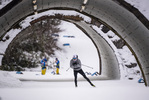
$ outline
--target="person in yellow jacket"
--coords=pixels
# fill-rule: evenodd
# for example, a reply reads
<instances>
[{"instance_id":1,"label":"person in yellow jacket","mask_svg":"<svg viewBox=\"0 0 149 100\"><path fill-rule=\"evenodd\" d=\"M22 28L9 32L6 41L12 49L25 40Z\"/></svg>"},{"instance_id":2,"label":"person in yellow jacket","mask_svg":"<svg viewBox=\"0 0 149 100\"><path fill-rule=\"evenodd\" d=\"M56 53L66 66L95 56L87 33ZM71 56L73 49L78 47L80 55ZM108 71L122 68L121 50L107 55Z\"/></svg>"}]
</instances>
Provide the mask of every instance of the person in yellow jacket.
<instances>
[{"instance_id":1,"label":"person in yellow jacket","mask_svg":"<svg viewBox=\"0 0 149 100\"><path fill-rule=\"evenodd\" d=\"M41 59L41 70L42 68L41 74L44 75L45 75L46 72L47 60L45 57L42 61Z\"/></svg>"},{"instance_id":2,"label":"person in yellow jacket","mask_svg":"<svg viewBox=\"0 0 149 100\"><path fill-rule=\"evenodd\" d=\"M55 59L56 67L56 74L59 74L60 62L58 59L58 58Z\"/></svg>"}]
</instances>

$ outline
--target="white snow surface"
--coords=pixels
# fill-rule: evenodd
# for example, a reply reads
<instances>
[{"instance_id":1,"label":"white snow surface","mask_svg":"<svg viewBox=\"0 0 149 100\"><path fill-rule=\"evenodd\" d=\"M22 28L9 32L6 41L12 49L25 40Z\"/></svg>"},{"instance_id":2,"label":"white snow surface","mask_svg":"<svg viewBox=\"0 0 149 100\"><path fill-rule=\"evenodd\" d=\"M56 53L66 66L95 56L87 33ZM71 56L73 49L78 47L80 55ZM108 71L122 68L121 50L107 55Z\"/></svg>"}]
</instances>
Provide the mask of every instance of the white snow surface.
<instances>
[{"instance_id":1,"label":"white snow surface","mask_svg":"<svg viewBox=\"0 0 149 100\"><path fill-rule=\"evenodd\" d=\"M0 9L1 9L13 0L0 0L1 4L0 5Z\"/></svg>"},{"instance_id":2,"label":"white snow surface","mask_svg":"<svg viewBox=\"0 0 149 100\"><path fill-rule=\"evenodd\" d=\"M124 0L129 3L139 10L149 21L149 5L148 7L149 3L149 0Z\"/></svg>"},{"instance_id":3,"label":"white snow surface","mask_svg":"<svg viewBox=\"0 0 149 100\"><path fill-rule=\"evenodd\" d=\"M135 62L133 56L129 56L132 54L127 50L127 47L123 47L123 49L119 50L114 49L117 56L120 64L120 68L122 77L120 80L105 80L107 81L99 80L91 80L97 87L91 87L87 81L78 81L78 86L79 87L75 88L73 80L73 73L72 69L67 70L69 66L69 62L74 54L78 54L83 64L93 67L95 69L90 69L84 66L83 68L84 72L90 72L92 73L99 70L98 66L99 62L99 58L98 57L97 52L93 44L87 36L81 31L72 24L67 22L62 22L61 27L64 31L60 34L58 45L64 50L60 51L55 51L56 55L55 57L58 57L60 61L60 75L52 75L51 72L55 69L48 69L46 75L41 75L40 71L40 67L36 68L31 71L26 71L21 74L17 74L14 72L0 71L0 100L19 100L17 99L26 100L83 100L81 99L88 100L96 99L107 100L148 100L149 96L149 88L145 87L144 83L138 83L138 76L132 74L128 74L128 70L134 72L134 69L130 70L126 69L123 65L127 63ZM149 19L148 7L149 1L147 0L139 1L141 0L125 0L132 4L136 7ZM31 78L38 79L50 79L59 78L63 79L68 78L72 79L71 81L55 82L47 82L25 81L19 81L18 78L24 78L31 79ZM11 30L6 34L10 34L10 39L4 43L0 41L0 53L4 53L8 45L12 40L21 30ZM110 32L106 35L110 35L114 37L111 41L118 39L113 33ZM76 38L64 38L63 35L74 35ZM22 25L24 25L24 28L28 26L29 21L24 21ZM126 79L126 75L130 76L134 78L134 80L130 80ZM70 43L70 46L63 47L63 43ZM99 31L103 37L109 41L110 40ZM99 76L92 76L88 75L89 78L96 77L101 77ZM87 21L90 21L89 17L84 19ZM1 62L2 56L0 56L0 66ZM83 76L78 75L79 79ZM110 42L109 43L110 45L114 45ZM50 59L52 62L55 59ZM129 54L124 56L125 53ZM125 58L131 58L128 60ZM139 67L136 68L139 70ZM69 14L69 12L66 13Z\"/></svg>"},{"instance_id":4,"label":"white snow surface","mask_svg":"<svg viewBox=\"0 0 149 100\"><path fill-rule=\"evenodd\" d=\"M149 88L146 88L144 85L136 83L135 81L122 81L124 80L118 81L114 81L110 80L108 81L93 81L94 84L96 84L96 86L95 88L90 86L86 81L79 82L79 87L77 88L74 87L74 83L72 82L23 82L23 86L20 88L1 88L0 90L0 94L1 100L25 100L83 100L99 100L97 99L104 100L148 100L149 96L148 94L149 92Z\"/></svg>"},{"instance_id":5,"label":"white snow surface","mask_svg":"<svg viewBox=\"0 0 149 100\"><path fill-rule=\"evenodd\" d=\"M10 76L9 72L4 71L0 71L0 88L8 87L12 88L13 87L20 87L22 83L17 79L11 75Z\"/></svg>"}]
</instances>

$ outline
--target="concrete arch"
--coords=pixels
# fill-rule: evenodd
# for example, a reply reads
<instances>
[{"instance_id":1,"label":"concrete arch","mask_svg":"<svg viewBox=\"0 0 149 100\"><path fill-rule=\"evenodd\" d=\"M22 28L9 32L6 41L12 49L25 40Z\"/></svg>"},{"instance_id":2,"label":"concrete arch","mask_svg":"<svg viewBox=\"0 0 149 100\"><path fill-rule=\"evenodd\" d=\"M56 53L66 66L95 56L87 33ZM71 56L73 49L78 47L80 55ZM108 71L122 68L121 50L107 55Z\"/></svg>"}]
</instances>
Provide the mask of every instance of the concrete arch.
<instances>
[{"instance_id":1,"label":"concrete arch","mask_svg":"<svg viewBox=\"0 0 149 100\"><path fill-rule=\"evenodd\" d=\"M43 11L46 9L52 9L56 8L65 9L67 8L72 9L79 11L82 9L82 13L83 12L101 20L114 29L122 39L124 39L126 42L130 47L134 53L140 65L146 85L149 86L149 52L148 54L149 48L149 31L135 16L124 8L114 2L115 1L110 0L37 0L37 11ZM0 37L2 37L10 28L12 26L17 22L23 18L29 15L34 13L33 5L31 0L23 0L2 16L0 18ZM110 59L103 62L102 62L103 63L109 63ZM117 66L117 63L114 61L112 61L113 64ZM82 8L85 6L85 9ZM87 3L83 2L87 1ZM115 72L111 73L114 74L114 73Z\"/></svg>"},{"instance_id":2,"label":"concrete arch","mask_svg":"<svg viewBox=\"0 0 149 100\"><path fill-rule=\"evenodd\" d=\"M100 73L103 77L105 79L120 79L119 65L116 57L113 50L107 42L97 33L90 27L87 23L83 22L69 21L75 24L76 26L81 27L88 36L89 37L91 38L96 47L98 52L99 52L100 64L101 62L100 67ZM97 79L102 79L100 75L100 78Z\"/></svg>"}]
</instances>

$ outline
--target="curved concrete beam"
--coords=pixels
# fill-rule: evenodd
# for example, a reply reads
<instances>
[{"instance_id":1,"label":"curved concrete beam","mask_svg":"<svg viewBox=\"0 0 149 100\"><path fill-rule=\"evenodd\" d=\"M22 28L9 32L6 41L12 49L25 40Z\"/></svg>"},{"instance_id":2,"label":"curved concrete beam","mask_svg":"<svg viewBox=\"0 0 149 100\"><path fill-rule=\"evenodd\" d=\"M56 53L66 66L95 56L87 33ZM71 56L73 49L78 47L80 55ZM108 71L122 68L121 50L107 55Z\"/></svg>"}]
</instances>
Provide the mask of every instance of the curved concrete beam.
<instances>
[{"instance_id":1,"label":"curved concrete beam","mask_svg":"<svg viewBox=\"0 0 149 100\"><path fill-rule=\"evenodd\" d=\"M113 50L109 44L97 33L86 23L81 21L82 22L70 21L71 22L78 26L81 29L91 38L97 49L99 53L100 61L101 64L100 65L101 68L100 69L101 75L106 79L120 79L120 75L118 62Z\"/></svg>"},{"instance_id":2,"label":"curved concrete beam","mask_svg":"<svg viewBox=\"0 0 149 100\"><path fill-rule=\"evenodd\" d=\"M132 50L136 57L140 65L141 71L142 69L143 76L145 80L145 84L149 86L149 52L148 54L149 48L149 31L135 16L124 8L117 4L111 0L88 0L87 4L85 5L85 9L81 11L101 20L114 29L119 35L120 36L125 40L128 45ZM5 32L9 30L12 25L26 16L34 12L33 5L31 0L24 0L14 7L4 15L0 17L0 37L2 37L5 33ZM80 11L82 7L83 0L37 0L37 11L41 11L46 9L55 8L61 8L61 9L65 8L69 8L74 9Z\"/></svg>"}]
</instances>

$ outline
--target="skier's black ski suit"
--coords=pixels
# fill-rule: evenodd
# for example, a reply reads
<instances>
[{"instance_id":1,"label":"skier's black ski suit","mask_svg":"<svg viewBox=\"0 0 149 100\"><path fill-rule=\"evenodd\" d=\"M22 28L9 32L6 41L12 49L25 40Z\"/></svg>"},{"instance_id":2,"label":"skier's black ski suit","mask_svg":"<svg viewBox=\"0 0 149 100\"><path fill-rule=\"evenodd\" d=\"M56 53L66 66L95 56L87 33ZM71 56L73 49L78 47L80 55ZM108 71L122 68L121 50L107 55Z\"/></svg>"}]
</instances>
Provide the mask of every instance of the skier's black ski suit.
<instances>
[{"instance_id":1,"label":"skier's black ski suit","mask_svg":"<svg viewBox=\"0 0 149 100\"><path fill-rule=\"evenodd\" d=\"M71 59L70 63L70 67L74 70L74 75L75 79L74 80L76 88L77 86L77 74L79 73L92 85L90 86L94 86L89 79L88 77L87 79L87 77L83 71L81 67L81 62L78 58L76 59Z\"/></svg>"}]
</instances>

